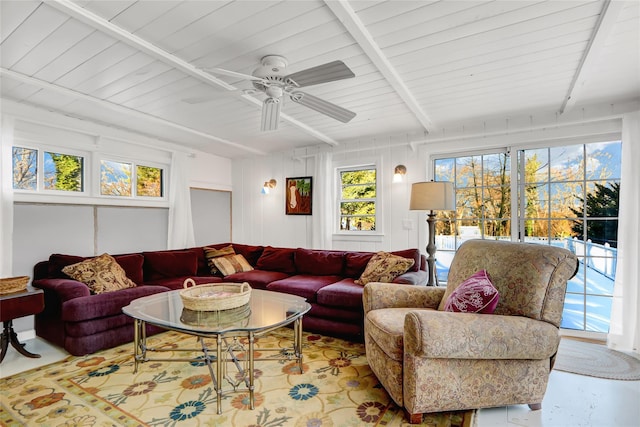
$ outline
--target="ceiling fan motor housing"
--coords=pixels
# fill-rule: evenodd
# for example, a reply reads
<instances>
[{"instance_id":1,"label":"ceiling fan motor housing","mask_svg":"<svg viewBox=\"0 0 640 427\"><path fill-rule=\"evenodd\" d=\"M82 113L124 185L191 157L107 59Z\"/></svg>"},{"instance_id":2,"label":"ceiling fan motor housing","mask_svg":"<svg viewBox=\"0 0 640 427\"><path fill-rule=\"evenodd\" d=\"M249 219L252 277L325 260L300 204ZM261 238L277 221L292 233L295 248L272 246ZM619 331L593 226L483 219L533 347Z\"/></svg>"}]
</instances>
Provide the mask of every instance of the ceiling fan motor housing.
<instances>
[{"instance_id":1,"label":"ceiling fan motor housing","mask_svg":"<svg viewBox=\"0 0 640 427\"><path fill-rule=\"evenodd\" d=\"M283 77L287 75L287 71L288 61L284 57L276 55L266 55L261 60L261 66L255 69L252 74L253 76L261 78L272 85L266 85L261 81L253 81L253 86L257 89L266 93L269 97L278 98L282 96L284 87L286 83Z\"/></svg>"}]
</instances>

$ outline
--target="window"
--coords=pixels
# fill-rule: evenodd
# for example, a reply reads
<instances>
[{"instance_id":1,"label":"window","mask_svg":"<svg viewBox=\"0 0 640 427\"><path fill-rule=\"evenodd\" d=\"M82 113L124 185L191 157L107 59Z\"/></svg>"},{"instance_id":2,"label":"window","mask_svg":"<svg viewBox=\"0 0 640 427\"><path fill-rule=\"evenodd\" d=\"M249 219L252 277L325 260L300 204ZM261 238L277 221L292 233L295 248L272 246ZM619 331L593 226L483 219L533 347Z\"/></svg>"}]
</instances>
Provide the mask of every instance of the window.
<instances>
[{"instance_id":1,"label":"window","mask_svg":"<svg viewBox=\"0 0 640 427\"><path fill-rule=\"evenodd\" d=\"M136 168L136 176L137 188L136 193L138 196L153 197L162 197L163 193L163 169L156 167L138 165Z\"/></svg>"},{"instance_id":2,"label":"window","mask_svg":"<svg viewBox=\"0 0 640 427\"><path fill-rule=\"evenodd\" d=\"M23 190L37 190L37 160L38 150L20 147L12 147L13 182L13 188Z\"/></svg>"},{"instance_id":3,"label":"window","mask_svg":"<svg viewBox=\"0 0 640 427\"><path fill-rule=\"evenodd\" d=\"M135 187L135 196L142 197L163 197L163 169L159 167L140 165L136 165L130 162L122 162L110 160L100 160L100 194L104 196L110 196L131 197L134 195L133 190Z\"/></svg>"},{"instance_id":4,"label":"window","mask_svg":"<svg viewBox=\"0 0 640 427\"><path fill-rule=\"evenodd\" d=\"M86 163L89 153L52 150L43 146L12 146L12 186L22 197L31 198L28 194L34 194L39 199L44 193L56 197L71 194L87 197L100 196L123 198L144 199L155 202L165 197L166 166L149 162L123 161L92 156L94 160ZM86 178L91 185L86 184Z\"/></svg>"},{"instance_id":5,"label":"window","mask_svg":"<svg viewBox=\"0 0 640 427\"><path fill-rule=\"evenodd\" d=\"M580 262L579 272L568 284L562 323L563 328L597 332L608 332L617 254L618 199L620 184L621 142L607 142L520 150L512 154L503 152L434 160L435 179L441 181L454 181L456 189L456 214L438 213L440 222L436 229L436 245L438 249L437 272L440 281L446 281L449 265L457 247L464 241L471 238L487 238L523 241L565 247L578 255ZM517 165L517 174L511 170L512 162ZM513 194L517 195L512 205ZM455 228L446 226L455 223Z\"/></svg>"},{"instance_id":6,"label":"window","mask_svg":"<svg viewBox=\"0 0 640 427\"><path fill-rule=\"evenodd\" d=\"M338 203L339 209L339 231L351 231L355 232L372 231L376 231L377 213L376 207L377 187L377 175L375 166L369 166L358 168L343 168L338 170L340 186L340 195Z\"/></svg>"},{"instance_id":7,"label":"window","mask_svg":"<svg viewBox=\"0 0 640 427\"><path fill-rule=\"evenodd\" d=\"M100 195L117 196L132 196L132 165L133 164L106 160L100 160Z\"/></svg>"},{"instance_id":8,"label":"window","mask_svg":"<svg viewBox=\"0 0 640 427\"><path fill-rule=\"evenodd\" d=\"M40 188L46 190L77 192L84 192L84 157L76 155L52 152L20 147L12 147L13 183L13 188L19 190L27 190L36 191ZM42 151L42 158L38 158L40 151ZM41 169L37 166L42 163ZM39 175L42 168L42 176Z\"/></svg>"},{"instance_id":9,"label":"window","mask_svg":"<svg viewBox=\"0 0 640 427\"><path fill-rule=\"evenodd\" d=\"M48 152L44 152L44 190L74 191L83 192L83 157L72 155Z\"/></svg>"}]
</instances>

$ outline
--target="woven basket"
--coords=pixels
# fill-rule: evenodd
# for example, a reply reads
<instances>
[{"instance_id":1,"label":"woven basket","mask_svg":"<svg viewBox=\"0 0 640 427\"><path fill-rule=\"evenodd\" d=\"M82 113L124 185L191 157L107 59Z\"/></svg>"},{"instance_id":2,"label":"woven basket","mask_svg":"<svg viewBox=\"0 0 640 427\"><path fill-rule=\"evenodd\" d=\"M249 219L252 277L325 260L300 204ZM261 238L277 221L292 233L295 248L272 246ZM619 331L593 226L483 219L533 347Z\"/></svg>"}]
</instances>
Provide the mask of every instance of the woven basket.
<instances>
[{"instance_id":1,"label":"woven basket","mask_svg":"<svg viewBox=\"0 0 640 427\"><path fill-rule=\"evenodd\" d=\"M29 281L30 277L28 276L17 276L19 277L4 278L0 279L0 294L5 294L17 292L25 290Z\"/></svg>"},{"instance_id":2,"label":"woven basket","mask_svg":"<svg viewBox=\"0 0 640 427\"><path fill-rule=\"evenodd\" d=\"M185 289L180 292L184 308L196 311L213 311L233 309L248 303L251 295L251 286L246 282L241 284L235 283L221 283L196 285L193 279L189 278L184 281L183 285Z\"/></svg>"},{"instance_id":3,"label":"woven basket","mask_svg":"<svg viewBox=\"0 0 640 427\"><path fill-rule=\"evenodd\" d=\"M208 311L196 311L184 308L183 309L180 319L183 323L194 326L198 326L212 328L223 328L237 326L246 326L249 322L251 311L251 307L249 303L229 310Z\"/></svg>"}]
</instances>

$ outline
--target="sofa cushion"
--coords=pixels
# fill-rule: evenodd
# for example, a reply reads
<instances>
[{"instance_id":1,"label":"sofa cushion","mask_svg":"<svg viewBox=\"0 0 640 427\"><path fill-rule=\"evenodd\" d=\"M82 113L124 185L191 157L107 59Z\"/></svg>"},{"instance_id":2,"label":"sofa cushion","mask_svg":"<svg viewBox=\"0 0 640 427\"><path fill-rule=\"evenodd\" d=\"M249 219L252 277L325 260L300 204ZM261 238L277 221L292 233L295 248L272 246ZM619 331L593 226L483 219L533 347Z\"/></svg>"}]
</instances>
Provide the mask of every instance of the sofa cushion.
<instances>
[{"instance_id":1,"label":"sofa cushion","mask_svg":"<svg viewBox=\"0 0 640 427\"><path fill-rule=\"evenodd\" d=\"M375 254L369 261L365 270L362 274L359 279L355 280L355 283L363 286L370 282L384 282L389 283L398 276L404 273L414 264L414 260L395 255L382 251Z\"/></svg>"},{"instance_id":2,"label":"sofa cushion","mask_svg":"<svg viewBox=\"0 0 640 427\"><path fill-rule=\"evenodd\" d=\"M234 249L236 254L240 254L243 255L249 264L255 267L265 248L261 246L257 246L241 244L233 243L232 245Z\"/></svg>"},{"instance_id":3,"label":"sofa cushion","mask_svg":"<svg viewBox=\"0 0 640 427\"><path fill-rule=\"evenodd\" d=\"M136 284L127 277L124 270L113 257L106 253L99 256L66 266L61 271L68 276L87 285L93 293L98 294L106 293L128 288L136 287Z\"/></svg>"},{"instance_id":4,"label":"sofa cushion","mask_svg":"<svg viewBox=\"0 0 640 427\"><path fill-rule=\"evenodd\" d=\"M284 279L275 281L267 285L267 290L291 294L303 297L307 299L307 302L316 302L316 292L323 287L336 282L343 278L339 276L326 276L304 275L296 275Z\"/></svg>"},{"instance_id":5,"label":"sofa cushion","mask_svg":"<svg viewBox=\"0 0 640 427\"><path fill-rule=\"evenodd\" d=\"M182 276L196 276L198 264L197 254L192 251L186 250L184 251L167 251L143 252L144 258L144 278L145 282L165 278L170 278Z\"/></svg>"},{"instance_id":6,"label":"sofa cushion","mask_svg":"<svg viewBox=\"0 0 640 427\"><path fill-rule=\"evenodd\" d=\"M296 274L296 269L294 259L295 249L285 248L275 248L267 245L264 249L259 259L257 260L256 269L260 270L277 271L289 274Z\"/></svg>"},{"instance_id":7,"label":"sofa cushion","mask_svg":"<svg viewBox=\"0 0 640 427\"><path fill-rule=\"evenodd\" d=\"M214 258L212 261L216 268L218 270L224 275L222 276L227 276L239 272L245 272L253 270L253 268L241 254L235 254L237 255L232 255Z\"/></svg>"},{"instance_id":8,"label":"sofa cushion","mask_svg":"<svg viewBox=\"0 0 640 427\"><path fill-rule=\"evenodd\" d=\"M142 285L134 288L130 288L111 293L87 296L72 299L63 303L62 308L61 317L63 321L72 322L79 322L94 319L118 315L122 314L122 308L134 300L141 297L169 291L167 287Z\"/></svg>"},{"instance_id":9,"label":"sofa cushion","mask_svg":"<svg viewBox=\"0 0 640 427\"><path fill-rule=\"evenodd\" d=\"M228 281L237 283L248 282L252 288L265 290L269 283L289 277L288 274L276 271L268 271L255 269L247 272L239 272L225 277L223 281Z\"/></svg>"},{"instance_id":10,"label":"sofa cushion","mask_svg":"<svg viewBox=\"0 0 640 427\"><path fill-rule=\"evenodd\" d=\"M235 251L232 245L228 245L222 248L204 247L203 250L204 254L211 273L213 275L220 273L220 270L218 269L213 261L216 258L231 255L236 255Z\"/></svg>"},{"instance_id":11,"label":"sofa cushion","mask_svg":"<svg viewBox=\"0 0 640 427\"><path fill-rule=\"evenodd\" d=\"M489 314L493 313L499 301L499 293L493 284L487 270L479 270L458 286L449 296L446 300L444 307L444 311L455 312L467 312Z\"/></svg>"},{"instance_id":12,"label":"sofa cushion","mask_svg":"<svg viewBox=\"0 0 640 427\"><path fill-rule=\"evenodd\" d=\"M364 271L369 261L374 254L370 252L345 252L345 277L357 278L356 279L360 277Z\"/></svg>"},{"instance_id":13,"label":"sofa cushion","mask_svg":"<svg viewBox=\"0 0 640 427\"><path fill-rule=\"evenodd\" d=\"M363 288L361 285L355 284L353 278L346 278L342 280L324 287L318 290L316 299L318 303L326 306L350 308L361 310L363 310Z\"/></svg>"},{"instance_id":14,"label":"sofa cushion","mask_svg":"<svg viewBox=\"0 0 640 427\"><path fill-rule=\"evenodd\" d=\"M49 270L48 274L50 278L67 278L68 276L62 272L63 268L69 265L75 264L84 260L88 258L84 257L72 255L59 254L52 254L49 258Z\"/></svg>"},{"instance_id":15,"label":"sofa cushion","mask_svg":"<svg viewBox=\"0 0 640 427\"><path fill-rule=\"evenodd\" d=\"M297 248L294 256L296 271L301 274L318 275L343 275L344 253L335 251L311 250L309 249Z\"/></svg>"},{"instance_id":16,"label":"sofa cushion","mask_svg":"<svg viewBox=\"0 0 640 427\"><path fill-rule=\"evenodd\" d=\"M113 255L113 257L116 261L125 271L127 277L137 284L143 284L143 270L142 270L144 258L141 254L126 254L124 255ZM69 265L78 263L90 258L80 256L60 254L53 254L49 257L48 270L48 278L65 278L70 277L63 273L62 269Z\"/></svg>"},{"instance_id":17,"label":"sofa cushion","mask_svg":"<svg viewBox=\"0 0 640 427\"><path fill-rule=\"evenodd\" d=\"M159 286L173 290L180 290L184 289L184 281L188 278L193 280L198 285L203 284L218 283L223 282L222 278L218 276L194 276L191 275L187 276L183 276L167 278L163 278L145 282L145 285Z\"/></svg>"},{"instance_id":18,"label":"sofa cushion","mask_svg":"<svg viewBox=\"0 0 640 427\"><path fill-rule=\"evenodd\" d=\"M413 265L406 271L419 271L421 264L421 254L419 250L414 248L415 249L408 249L396 251L391 251L390 253L401 257L414 260Z\"/></svg>"}]
</instances>

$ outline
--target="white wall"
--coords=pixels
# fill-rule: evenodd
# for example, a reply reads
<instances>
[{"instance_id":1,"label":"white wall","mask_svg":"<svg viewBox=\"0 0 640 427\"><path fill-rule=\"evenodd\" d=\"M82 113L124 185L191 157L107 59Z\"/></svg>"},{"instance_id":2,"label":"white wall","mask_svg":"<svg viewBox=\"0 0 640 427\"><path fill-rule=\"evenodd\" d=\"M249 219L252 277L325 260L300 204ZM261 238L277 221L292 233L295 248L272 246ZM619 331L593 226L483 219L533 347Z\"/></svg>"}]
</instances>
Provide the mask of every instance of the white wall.
<instances>
[{"instance_id":1,"label":"white wall","mask_svg":"<svg viewBox=\"0 0 640 427\"><path fill-rule=\"evenodd\" d=\"M334 236L332 248L348 250L393 250L416 247L424 253L427 239L426 219L424 213L408 211L411 183L432 179L431 158L439 154L469 152L508 147L580 143L620 138L622 113L637 110L640 106L637 100L626 104L614 105L601 105L576 109L563 115L533 115L467 124L441 130L425 136L399 135L382 138L363 138L334 147L324 146L233 161L233 207L234 241L245 243L290 247L310 247L313 224L320 216L333 213L314 210L313 216L287 216L284 212L284 181L286 177L314 175L314 154L321 150L331 151L335 162L347 161L356 164L362 159L381 158L381 202L383 230L379 238L356 238L345 240ZM396 164L404 164L408 170L406 182L394 185L391 178ZM278 182L277 188L268 195L260 195L262 183L274 177Z\"/></svg>"},{"instance_id":2,"label":"white wall","mask_svg":"<svg viewBox=\"0 0 640 427\"><path fill-rule=\"evenodd\" d=\"M289 177L314 176L315 153L329 147L313 147L284 153L234 160L233 165L233 207L234 241L243 243L289 247L312 247L311 239L313 223L322 215L331 215L331 212L322 212L314 204L312 216L285 215L285 180ZM332 249L369 251L402 249L419 246L419 231L424 220L419 213L408 210L410 190L410 183L426 179L425 161L418 150L414 150L407 143L408 135L402 135L382 139L360 140L332 150L334 164L362 162L374 160L380 161L379 182L379 201L383 214L380 236L346 240L334 235ZM399 164L404 164L408 171L403 183L392 183L394 167ZM272 178L278 181L277 187L267 195L261 194L262 184ZM410 229L404 228L408 220Z\"/></svg>"},{"instance_id":3,"label":"white wall","mask_svg":"<svg viewBox=\"0 0 640 427\"><path fill-rule=\"evenodd\" d=\"M27 275L32 277L33 267L38 261L46 260L52 252L88 256L104 253L123 253L165 249L167 244L168 216L168 201L146 201L118 200L91 196L14 193L14 212L12 246L12 275ZM85 155L85 164L95 166L98 156L106 154L115 158L143 161L166 166L170 165L172 151L181 147L113 128L75 119L46 111L21 106L20 112L5 108L2 113L15 118L15 145L65 149ZM231 160L190 149L189 186L209 190L220 190L227 194L231 189ZM24 340L33 337L33 316L15 320L14 326ZM225 234L229 234L230 212L226 203L226 213L216 215L226 217ZM98 185L88 174L85 178L85 189Z\"/></svg>"}]
</instances>

